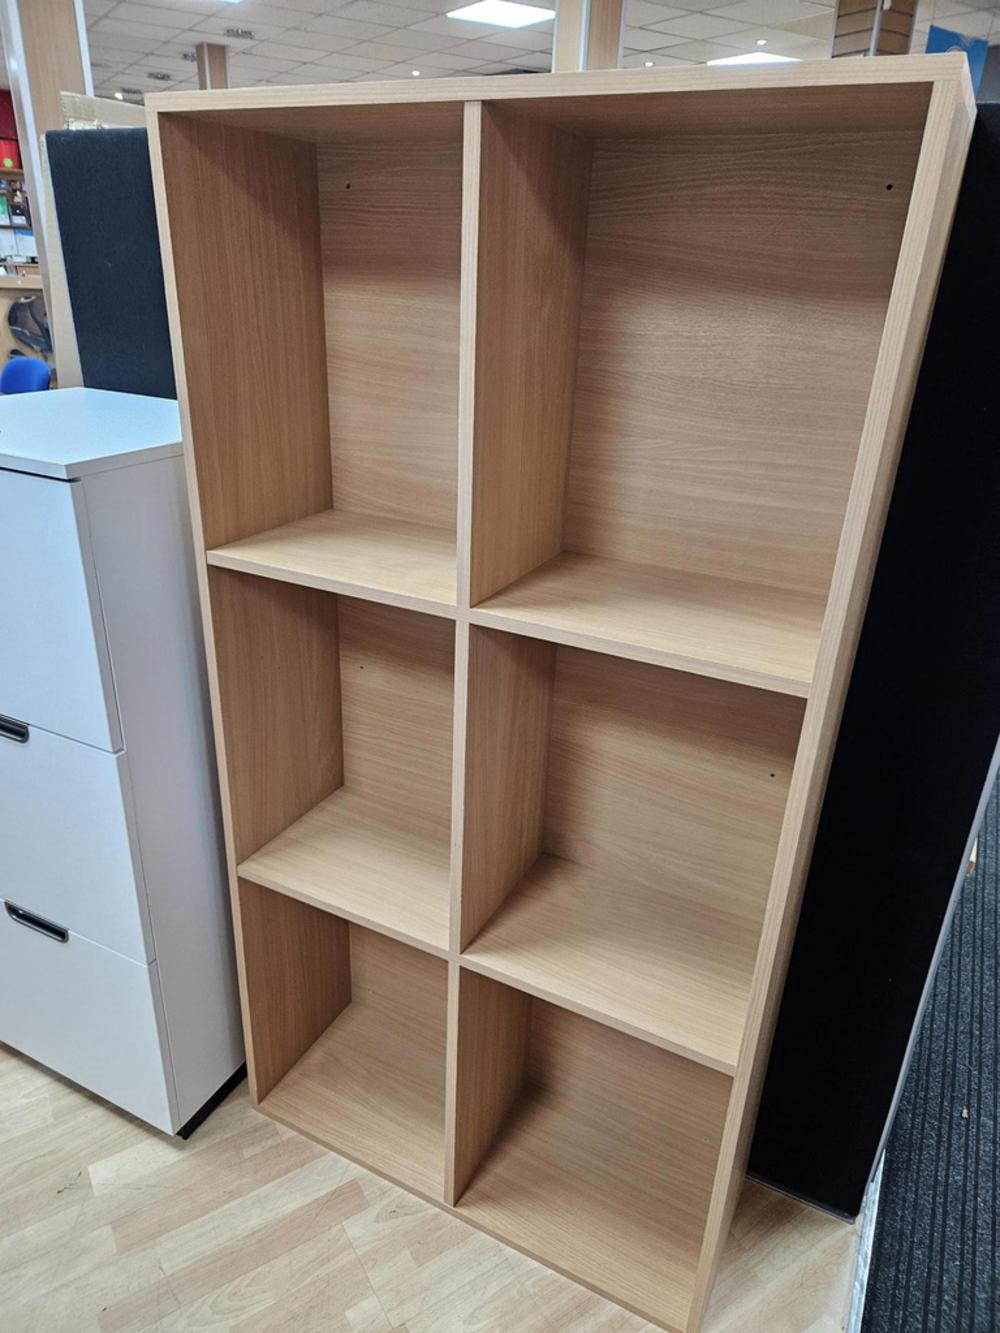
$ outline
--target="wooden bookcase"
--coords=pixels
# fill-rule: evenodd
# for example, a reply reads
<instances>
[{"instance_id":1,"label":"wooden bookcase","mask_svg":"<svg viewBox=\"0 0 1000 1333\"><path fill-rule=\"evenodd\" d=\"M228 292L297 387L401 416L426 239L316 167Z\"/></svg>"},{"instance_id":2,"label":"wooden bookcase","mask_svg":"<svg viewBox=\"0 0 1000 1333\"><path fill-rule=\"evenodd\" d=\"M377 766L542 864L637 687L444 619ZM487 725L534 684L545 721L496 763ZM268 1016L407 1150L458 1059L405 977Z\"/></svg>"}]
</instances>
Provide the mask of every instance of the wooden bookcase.
<instances>
[{"instance_id":1,"label":"wooden bookcase","mask_svg":"<svg viewBox=\"0 0 1000 1333\"><path fill-rule=\"evenodd\" d=\"M204 593L252 1092L259 1108L672 1330L698 1329L740 1185L802 884L974 113L961 55L721 71L702 69L174 94L149 99L151 143Z\"/></svg>"}]
</instances>

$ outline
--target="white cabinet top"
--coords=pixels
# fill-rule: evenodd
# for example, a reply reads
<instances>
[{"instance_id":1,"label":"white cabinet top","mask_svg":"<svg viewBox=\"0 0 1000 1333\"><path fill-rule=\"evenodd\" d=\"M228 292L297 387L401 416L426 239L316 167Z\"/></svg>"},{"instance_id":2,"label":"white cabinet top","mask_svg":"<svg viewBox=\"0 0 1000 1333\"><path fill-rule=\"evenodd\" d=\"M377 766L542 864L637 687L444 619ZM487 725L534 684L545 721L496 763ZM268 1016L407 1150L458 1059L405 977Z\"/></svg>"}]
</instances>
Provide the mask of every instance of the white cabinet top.
<instances>
[{"instance_id":1,"label":"white cabinet top","mask_svg":"<svg viewBox=\"0 0 1000 1333\"><path fill-rule=\"evenodd\" d=\"M178 406L174 400L84 388L68 389L0 396L0 468L67 480L182 452Z\"/></svg>"}]
</instances>

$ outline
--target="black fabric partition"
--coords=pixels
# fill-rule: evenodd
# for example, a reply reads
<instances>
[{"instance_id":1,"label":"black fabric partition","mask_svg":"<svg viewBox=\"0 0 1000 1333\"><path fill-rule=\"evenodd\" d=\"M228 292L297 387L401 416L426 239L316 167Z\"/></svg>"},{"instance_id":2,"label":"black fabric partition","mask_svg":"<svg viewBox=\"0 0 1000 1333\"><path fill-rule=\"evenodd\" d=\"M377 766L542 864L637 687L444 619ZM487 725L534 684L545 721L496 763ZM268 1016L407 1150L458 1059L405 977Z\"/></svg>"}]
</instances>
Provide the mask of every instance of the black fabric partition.
<instances>
[{"instance_id":1,"label":"black fabric partition","mask_svg":"<svg viewBox=\"0 0 1000 1333\"><path fill-rule=\"evenodd\" d=\"M884 1132L920 1002L1000 734L1000 190L1000 106L981 108L831 775L751 1156L751 1172L770 1183L844 1215L856 1214ZM88 385L170 397L174 388L145 130L56 132L46 135L84 379Z\"/></svg>"},{"instance_id":2,"label":"black fabric partition","mask_svg":"<svg viewBox=\"0 0 1000 1333\"><path fill-rule=\"evenodd\" d=\"M857 1213L887 1125L922 995L987 785L1000 731L1000 103L980 108L816 841L750 1160L753 1175L846 1216Z\"/></svg>"},{"instance_id":3,"label":"black fabric partition","mask_svg":"<svg viewBox=\"0 0 1000 1333\"><path fill-rule=\"evenodd\" d=\"M45 137L84 385L90 387L163 397L176 396L147 143L144 128L49 132Z\"/></svg>"}]
</instances>

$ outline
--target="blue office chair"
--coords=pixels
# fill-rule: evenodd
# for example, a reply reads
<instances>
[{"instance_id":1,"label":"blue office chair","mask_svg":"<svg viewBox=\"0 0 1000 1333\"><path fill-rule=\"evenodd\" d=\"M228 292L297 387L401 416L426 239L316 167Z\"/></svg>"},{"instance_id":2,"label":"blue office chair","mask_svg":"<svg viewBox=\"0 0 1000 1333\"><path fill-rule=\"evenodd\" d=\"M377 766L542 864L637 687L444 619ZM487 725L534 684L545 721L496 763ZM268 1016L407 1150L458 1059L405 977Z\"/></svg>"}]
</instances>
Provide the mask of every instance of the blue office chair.
<instances>
[{"instance_id":1,"label":"blue office chair","mask_svg":"<svg viewBox=\"0 0 1000 1333\"><path fill-rule=\"evenodd\" d=\"M51 373L49 366L42 360L27 356L14 356L6 363L0 376L0 394L5 395L48 390L50 385Z\"/></svg>"}]
</instances>

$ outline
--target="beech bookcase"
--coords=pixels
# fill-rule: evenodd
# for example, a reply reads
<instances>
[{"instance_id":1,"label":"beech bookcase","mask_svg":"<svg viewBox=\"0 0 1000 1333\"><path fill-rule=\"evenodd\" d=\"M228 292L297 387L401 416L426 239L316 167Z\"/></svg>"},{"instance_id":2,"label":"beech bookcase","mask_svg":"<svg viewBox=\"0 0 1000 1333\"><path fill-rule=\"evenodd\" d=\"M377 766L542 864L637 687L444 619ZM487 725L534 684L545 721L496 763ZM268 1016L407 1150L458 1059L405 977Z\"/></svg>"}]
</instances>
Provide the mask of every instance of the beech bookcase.
<instances>
[{"instance_id":1,"label":"beech bookcase","mask_svg":"<svg viewBox=\"0 0 1000 1333\"><path fill-rule=\"evenodd\" d=\"M253 1099L263 1112L396 1181L668 1329L698 1330L740 1187L798 903L974 115L964 56L923 56L746 70L639 71L163 95L149 99L151 145L202 579Z\"/></svg>"}]
</instances>

